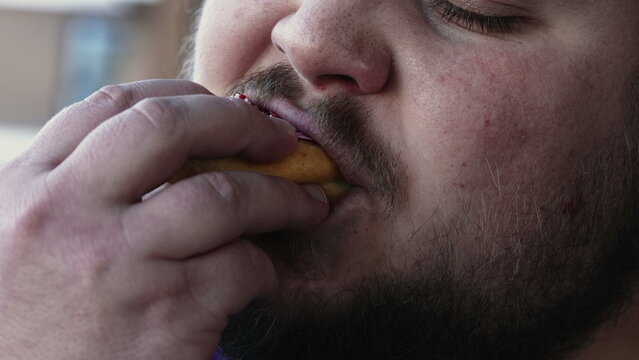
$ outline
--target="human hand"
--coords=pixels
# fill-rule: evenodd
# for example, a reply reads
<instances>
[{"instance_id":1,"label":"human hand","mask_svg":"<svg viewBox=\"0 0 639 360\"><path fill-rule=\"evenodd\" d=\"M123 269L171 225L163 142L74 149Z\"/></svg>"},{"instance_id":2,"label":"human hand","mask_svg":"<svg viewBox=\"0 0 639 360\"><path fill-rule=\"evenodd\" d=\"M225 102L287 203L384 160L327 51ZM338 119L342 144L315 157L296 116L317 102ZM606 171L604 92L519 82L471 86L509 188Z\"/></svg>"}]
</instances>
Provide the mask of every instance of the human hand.
<instances>
[{"instance_id":1,"label":"human hand","mask_svg":"<svg viewBox=\"0 0 639 360\"><path fill-rule=\"evenodd\" d=\"M25 154L0 169L0 359L204 359L212 354L229 317L257 299L270 296L277 288L276 272L267 254L241 236L289 228L300 229L315 226L327 215L329 205L312 197L316 187L303 188L287 180L250 173L207 173L171 185L143 202L143 196L167 181L190 157L220 157L240 154L254 161L271 161L282 158L294 149L296 140L292 127L284 121L268 118L243 101L217 97L195 83L175 80L157 80L107 87L83 101L64 110L48 123Z\"/></svg>"}]
</instances>

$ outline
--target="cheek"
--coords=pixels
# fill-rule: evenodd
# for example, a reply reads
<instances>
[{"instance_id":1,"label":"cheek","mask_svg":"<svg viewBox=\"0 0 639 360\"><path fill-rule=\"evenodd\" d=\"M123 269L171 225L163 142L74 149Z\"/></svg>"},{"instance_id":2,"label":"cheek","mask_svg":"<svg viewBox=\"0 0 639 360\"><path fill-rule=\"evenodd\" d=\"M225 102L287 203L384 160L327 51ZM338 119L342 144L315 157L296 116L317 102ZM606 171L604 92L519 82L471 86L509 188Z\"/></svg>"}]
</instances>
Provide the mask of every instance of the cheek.
<instances>
[{"instance_id":1,"label":"cheek","mask_svg":"<svg viewBox=\"0 0 639 360\"><path fill-rule=\"evenodd\" d=\"M470 51L448 52L443 50L438 53L446 58L424 59L428 72L415 68L412 73L421 75L406 79L402 87L408 91L404 96L412 99L411 103L404 103L403 117L403 132L406 160L412 170L409 179L409 184L432 199L444 193L460 189L484 191L488 188L507 186L520 190L538 188L546 185L553 179L561 178L567 159L577 160L574 156L595 145L594 133L606 130L598 123L597 104L588 94L593 92L591 83L580 75L588 71L587 65L577 66L573 61L559 62L550 50L542 57L522 52L487 51L481 53Z\"/></svg>"},{"instance_id":2,"label":"cheek","mask_svg":"<svg viewBox=\"0 0 639 360\"><path fill-rule=\"evenodd\" d=\"M278 1L258 0L239 0L235 1L217 0L209 0L205 3L198 33L194 73L195 81L201 83L216 94L222 94L239 79L258 64L264 62L265 50L271 46L271 30L286 10L280 6Z\"/></svg>"}]
</instances>

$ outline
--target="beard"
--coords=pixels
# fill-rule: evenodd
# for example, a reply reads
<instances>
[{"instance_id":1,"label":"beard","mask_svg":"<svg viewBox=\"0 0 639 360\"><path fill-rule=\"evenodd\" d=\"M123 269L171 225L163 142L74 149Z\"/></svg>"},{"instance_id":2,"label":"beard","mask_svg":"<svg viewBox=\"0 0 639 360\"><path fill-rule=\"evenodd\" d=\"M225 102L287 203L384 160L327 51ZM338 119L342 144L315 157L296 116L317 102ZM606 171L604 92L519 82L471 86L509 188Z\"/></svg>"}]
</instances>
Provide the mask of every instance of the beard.
<instances>
[{"instance_id":1,"label":"beard","mask_svg":"<svg viewBox=\"0 0 639 360\"><path fill-rule=\"evenodd\" d=\"M583 347L597 329L620 314L635 291L639 258L639 183L638 179L639 153L635 114L630 114L623 130L611 135L600 151L584 158L563 182L555 184L553 196L544 196L545 201L521 198L517 193L502 193L488 211L476 205L477 196L472 200L460 198L458 211L442 216L443 221L427 223L414 232L410 241L428 245L429 250L408 269L380 268L330 296L320 291L283 289L269 304L255 304L230 319L220 342L221 353L229 359L509 359L560 359ZM386 205L380 220L389 221L399 212L404 194L403 167L398 157L372 131L366 114L349 98L330 98L309 105L307 109L319 119L318 125L333 143L352 149L354 161L369 173L375 185L373 190ZM274 234L276 246L269 251L282 277L304 278L327 262L339 244L339 235L316 241L305 241L290 233ZM252 89L259 101L276 95L292 99L299 96L300 88L290 67L279 65L250 76L233 89L232 94ZM493 246L471 245L486 243L487 237Z\"/></svg>"}]
</instances>

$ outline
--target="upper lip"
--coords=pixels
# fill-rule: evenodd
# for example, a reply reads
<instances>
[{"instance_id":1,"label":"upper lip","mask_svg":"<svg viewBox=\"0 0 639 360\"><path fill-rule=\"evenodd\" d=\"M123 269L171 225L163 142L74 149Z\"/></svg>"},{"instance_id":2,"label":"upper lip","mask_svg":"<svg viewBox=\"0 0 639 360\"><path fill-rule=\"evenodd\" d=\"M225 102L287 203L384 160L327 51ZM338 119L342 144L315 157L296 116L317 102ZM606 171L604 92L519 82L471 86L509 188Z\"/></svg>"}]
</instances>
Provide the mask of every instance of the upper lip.
<instances>
[{"instance_id":1,"label":"upper lip","mask_svg":"<svg viewBox=\"0 0 639 360\"><path fill-rule=\"evenodd\" d=\"M336 164L340 171L344 180L348 183L354 186L367 187L368 183L367 178L361 170L356 167L348 149L341 147L328 140L325 134L321 131L317 125L317 121L311 113L302 109L291 101L280 97L255 99L251 97L251 93L249 90L246 95L265 109L276 113L278 116L292 124L297 130L311 138L323 148L329 156Z\"/></svg>"}]
</instances>

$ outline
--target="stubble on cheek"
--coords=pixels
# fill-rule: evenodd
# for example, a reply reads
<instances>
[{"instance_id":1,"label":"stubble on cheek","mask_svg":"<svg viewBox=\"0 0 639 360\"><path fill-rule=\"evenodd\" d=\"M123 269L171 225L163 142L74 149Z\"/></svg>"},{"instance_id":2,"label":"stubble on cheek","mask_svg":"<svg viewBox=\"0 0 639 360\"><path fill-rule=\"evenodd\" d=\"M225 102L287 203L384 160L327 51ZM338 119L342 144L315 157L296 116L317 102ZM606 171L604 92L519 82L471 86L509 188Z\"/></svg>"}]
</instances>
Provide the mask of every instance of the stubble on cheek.
<instances>
[{"instance_id":1,"label":"stubble on cheek","mask_svg":"<svg viewBox=\"0 0 639 360\"><path fill-rule=\"evenodd\" d=\"M478 328L490 332L516 318L522 324L536 324L535 317L543 315L548 323L567 333L586 333L610 318L612 312L627 300L637 263L637 233L639 197L639 141L636 130L621 127L609 138L609 146L601 148L598 154L583 159L580 166L543 193L525 194L505 189L474 195L460 193L449 202L460 204L447 213L442 208L416 231L410 242L420 244L421 261L415 262L411 272L422 276L418 282L427 283L437 271L447 271L459 294L459 299L475 295L477 302L467 302L472 307L490 299L490 308L484 312ZM597 310L581 329L574 329L573 319L561 319L561 312L552 312L564 308Z\"/></svg>"},{"instance_id":2,"label":"stubble on cheek","mask_svg":"<svg viewBox=\"0 0 639 360\"><path fill-rule=\"evenodd\" d=\"M588 237L586 229L595 237L605 232L603 221L612 221L610 214L617 211L626 215L616 217L629 221L627 210L619 210L619 204L627 204L627 196L636 192L632 174L638 171L628 140L636 143L636 128L628 126L627 119L637 122L637 115L628 115L628 110L637 106L637 84L631 92L634 99L614 108L594 99L601 97L593 89L592 79L580 78L570 79L570 84L542 80L554 78L553 71L562 70L550 67L538 82L531 81L532 72L504 78L497 75L502 69L491 64L475 64L474 74L439 78L438 89L432 89L429 118L423 119L421 126L430 130L421 141L431 145L426 157L414 156L421 161L413 169L430 168L430 173L409 171L409 187L430 185L431 208L425 209L421 199L411 200L414 233L418 234L410 244L420 243L416 238L424 237L427 251L448 252L457 244L456 265L465 266L479 253L486 264L492 264L514 276L521 276L526 261L533 268L535 257L525 257L532 247L543 247L544 239ZM451 97L442 96L442 88L461 89ZM555 245L557 252L571 250L559 243ZM597 244L591 249L582 248L583 254L595 252ZM438 246L431 244L444 238L449 239ZM574 68L570 71L577 74L580 69ZM451 106L454 102L465 106Z\"/></svg>"}]
</instances>

